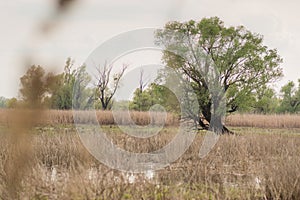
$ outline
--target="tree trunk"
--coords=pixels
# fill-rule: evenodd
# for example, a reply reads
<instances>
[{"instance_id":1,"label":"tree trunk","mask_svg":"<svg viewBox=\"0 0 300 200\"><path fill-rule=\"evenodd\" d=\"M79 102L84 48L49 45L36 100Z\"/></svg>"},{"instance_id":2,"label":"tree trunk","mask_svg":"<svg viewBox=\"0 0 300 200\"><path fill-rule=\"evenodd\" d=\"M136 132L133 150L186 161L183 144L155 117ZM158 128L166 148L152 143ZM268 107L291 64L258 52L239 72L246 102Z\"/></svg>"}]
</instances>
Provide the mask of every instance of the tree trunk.
<instances>
[{"instance_id":1,"label":"tree trunk","mask_svg":"<svg viewBox=\"0 0 300 200\"><path fill-rule=\"evenodd\" d=\"M201 128L201 129L208 130L209 128L209 126L205 124L203 119L200 117L199 118L198 123Z\"/></svg>"},{"instance_id":2,"label":"tree trunk","mask_svg":"<svg viewBox=\"0 0 300 200\"><path fill-rule=\"evenodd\" d=\"M102 110L107 110L107 105L104 101L104 100L101 99Z\"/></svg>"},{"instance_id":3,"label":"tree trunk","mask_svg":"<svg viewBox=\"0 0 300 200\"><path fill-rule=\"evenodd\" d=\"M222 132L222 134L234 134L234 132L230 131L227 127L223 125Z\"/></svg>"},{"instance_id":4,"label":"tree trunk","mask_svg":"<svg viewBox=\"0 0 300 200\"><path fill-rule=\"evenodd\" d=\"M212 131L218 134L235 134L227 128L222 122L222 116L214 115L212 115L211 110L211 105L210 103L206 106L201 108L203 117L199 117L199 126L203 129ZM206 120L209 124L205 123Z\"/></svg>"}]
</instances>

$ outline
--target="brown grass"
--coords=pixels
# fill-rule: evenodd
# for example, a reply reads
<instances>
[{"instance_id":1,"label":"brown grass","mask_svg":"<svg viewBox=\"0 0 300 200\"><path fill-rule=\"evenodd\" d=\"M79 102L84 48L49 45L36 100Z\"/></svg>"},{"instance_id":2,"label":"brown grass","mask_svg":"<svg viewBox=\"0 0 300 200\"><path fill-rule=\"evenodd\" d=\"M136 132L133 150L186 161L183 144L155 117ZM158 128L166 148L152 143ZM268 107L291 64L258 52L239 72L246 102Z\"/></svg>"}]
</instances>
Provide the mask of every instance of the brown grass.
<instances>
[{"instance_id":1,"label":"brown grass","mask_svg":"<svg viewBox=\"0 0 300 200\"><path fill-rule=\"evenodd\" d=\"M69 111L57 110L47 110L42 112L42 114L39 118L35 120L36 125L62 125L73 124L74 122L73 112L76 112L77 120L78 124L79 123L85 124L90 122L95 123L94 121L95 112L91 111L75 111L67 110ZM164 114L157 112L153 112L151 116L146 112L131 111L130 115L133 121L138 125L148 125L152 119L155 125L161 125L162 123L166 126L170 126L177 125L179 120L177 116L171 113L167 114L166 120L164 122ZM115 124L114 116L111 111L97 111L96 114L98 122L103 125L111 125ZM13 120L11 116L12 110L0 109L0 124L8 125L8 127ZM120 120L121 118L122 125L129 125L130 121L125 112L119 112L117 116ZM24 114L33 112L28 110L24 112L23 110Z\"/></svg>"},{"instance_id":2,"label":"brown grass","mask_svg":"<svg viewBox=\"0 0 300 200\"><path fill-rule=\"evenodd\" d=\"M300 115L292 114L269 115L249 114L234 114L226 117L226 125L236 127L246 127L269 128L300 128ZM39 125L65 125L74 123L73 111L53 110L46 110L48 111L43 111L41 116L34 121ZM153 113L152 117L154 124L159 125L163 123L168 126L178 125L179 121L177 116L173 114L168 113L165 123L163 117L164 115L160 113ZM130 114L131 117L134 122L139 125L149 125L151 117L148 112L131 111ZM114 116L111 111L97 111L96 114L98 122L103 125L111 125L115 124ZM78 116L78 122L83 124L94 121L94 117L95 113L91 111L75 111ZM9 126L12 120L11 114L11 110L0 109L0 124ZM117 116L122 121L122 125L128 125L130 121L126 116L124 112L120 112Z\"/></svg>"},{"instance_id":3,"label":"brown grass","mask_svg":"<svg viewBox=\"0 0 300 200\"><path fill-rule=\"evenodd\" d=\"M33 148L30 168L22 177L20 187L16 188L14 199L154 199L265 199L300 199L300 177L299 173L300 167L300 136L295 135L277 134L270 135L262 134L238 134L234 136L222 136L212 151L203 160L198 157L199 148L203 139L202 132L198 134L193 144L185 154L177 161L166 168L157 172L152 180L147 179L143 174L137 174L135 183L130 183L128 178L129 174L124 173L108 168L92 157L81 144L75 128L71 126L63 127L37 127L32 130L32 140ZM137 152L149 152L166 144L174 135L174 128L170 127L162 131L160 138L149 140L125 137L117 127L104 127L109 138L110 136L116 144L125 149ZM0 189L1 199L10 199L5 196L7 187L6 176L10 173L16 172L14 166L5 169L4 164L9 157L8 153L11 144L7 142L6 128L2 127L0 133L2 138L0 142ZM26 163L26 159L19 162Z\"/></svg>"},{"instance_id":4,"label":"brown grass","mask_svg":"<svg viewBox=\"0 0 300 200\"><path fill-rule=\"evenodd\" d=\"M226 125L236 127L246 127L269 128L300 128L300 115L293 114L270 115L248 114L234 114L226 117ZM41 116L35 120L35 124L44 126L47 125L65 125L74 124L73 111L52 110L46 110L48 111L43 111ZM152 118L155 125L161 125L162 123L166 126L171 126L178 125L179 121L179 117L173 114L168 113L165 123L163 119L164 115L160 113L153 113ZM130 114L131 117L134 122L139 125L148 125L151 118L148 112L143 112L131 111ZM96 114L98 122L103 125L111 125L115 124L114 116L111 111L97 111ZM78 115L78 122L83 124L94 121L94 117L95 113L91 111L75 111ZM12 120L11 114L10 110L0 109L0 124L9 126ZM124 112L120 112L117 116L121 121L123 125L128 125L130 121Z\"/></svg>"},{"instance_id":5,"label":"brown grass","mask_svg":"<svg viewBox=\"0 0 300 200\"><path fill-rule=\"evenodd\" d=\"M300 128L300 115L293 114L269 115L249 114L234 114L229 116L228 116L226 120L226 124L230 126L241 127L249 127L268 128Z\"/></svg>"},{"instance_id":6,"label":"brown grass","mask_svg":"<svg viewBox=\"0 0 300 200\"><path fill-rule=\"evenodd\" d=\"M1 110L0 141L0 199L121 199L234 199L300 199L300 136L296 134L282 134L289 133L289 129L272 129L270 134L259 134L264 129L242 128L235 128L237 134L232 136L223 135L210 153L203 160L197 156L204 136L203 132L199 132L193 144L181 158L167 168L157 171L153 179L149 179L143 174L136 174L135 183L131 183L128 177L132 175L120 172L106 167L89 154L82 144L72 124L73 120L72 111L50 111L42 112L34 110L29 111L12 110L14 111ZM98 112L97 116L100 121L108 125L103 127L107 135L120 148L133 152L152 152L166 145L175 135L176 126L169 126L163 129L159 135L146 139L142 139L131 137L125 134L117 127L111 125L113 118L111 112ZM228 118L228 124L237 126L270 127L292 127L291 133L297 129L297 115L287 115L272 116L256 115L248 115L250 125L240 120L247 115L233 115ZM149 123L150 119L146 113L134 112L131 117L138 123L143 125ZM90 113L78 111L83 115L78 119L82 124L90 121ZM175 124L178 119L174 116L168 119L169 125ZM94 125L84 126L88 132ZM122 124L128 123L125 118ZM261 125L260 120L266 120ZM156 123L162 123L158 119Z\"/></svg>"},{"instance_id":7,"label":"brown grass","mask_svg":"<svg viewBox=\"0 0 300 200\"><path fill-rule=\"evenodd\" d=\"M7 113L7 117L6 122L10 125L6 127L5 135L1 135L4 141L3 145L6 145L7 148L1 149L2 151L1 161L3 164L1 168L3 172L1 177L4 184L2 185L4 189L1 194L6 198L3 199L13 199L17 198L17 193L14 191L19 191L21 187L23 179L26 174L31 167L32 161L33 147L31 141L32 140L31 129L34 125L36 120L39 119L41 112L40 110L33 110L25 112L21 110L14 110Z\"/></svg>"}]
</instances>

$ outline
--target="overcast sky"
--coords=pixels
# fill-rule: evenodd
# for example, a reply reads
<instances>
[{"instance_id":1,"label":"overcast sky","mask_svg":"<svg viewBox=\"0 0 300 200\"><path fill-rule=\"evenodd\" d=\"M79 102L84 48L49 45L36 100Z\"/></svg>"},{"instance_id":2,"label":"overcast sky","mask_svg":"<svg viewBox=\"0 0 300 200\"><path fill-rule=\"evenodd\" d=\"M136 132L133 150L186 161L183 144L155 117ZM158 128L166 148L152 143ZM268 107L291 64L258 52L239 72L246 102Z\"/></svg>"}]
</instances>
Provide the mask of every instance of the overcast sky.
<instances>
[{"instance_id":1,"label":"overcast sky","mask_svg":"<svg viewBox=\"0 0 300 200\"><path fill-rule=\"evenodd\" d=\"M215 0L128 0L119 1L105 0L88 0L80 1L62 18L54 31L46 37L40 35L38 31L42 23L52 17L55 10L54 0L14 0L14 1L0 1L0 59L1 63L0 70L0 96L11 97L18 95L19 81L20 76L25 73L24 58L27 54L32 57L31 64L39 64L49 71L62 72L66 57L71 57L75 59L77 65L84 62L90 53L103 42L117 34L139 28L148 27L163 27L166 22L173 20L186 21L190 19L199 20L204 17L218 16L229 26L243 25L250 30L263 35L265 44L271 48L277 48L284 61L283 66L285 76L278 85L283 85L289 80L295 81L300 77L298 61L300 54L300 16L299 12L300 2L295 0L284 1L280 0Z\"/></svg>"}]
</instances>

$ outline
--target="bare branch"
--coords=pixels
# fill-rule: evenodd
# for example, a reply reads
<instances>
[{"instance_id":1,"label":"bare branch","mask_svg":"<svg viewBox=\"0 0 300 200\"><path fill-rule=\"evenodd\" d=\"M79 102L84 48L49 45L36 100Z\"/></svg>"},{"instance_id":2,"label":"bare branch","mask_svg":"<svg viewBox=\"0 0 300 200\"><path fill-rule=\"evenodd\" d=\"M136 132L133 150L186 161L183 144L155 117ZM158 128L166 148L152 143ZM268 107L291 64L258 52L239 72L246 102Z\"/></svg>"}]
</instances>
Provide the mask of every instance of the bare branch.
<instances>
[{"instance_id":1,"label":"bare branch","mask_svg":"<svg viewBox=\"0 0 300 200\"><path fill-rule=\"evenodd\" d=\"M97 84L96 86L99 93L99 97L98 97L101 102L102 106L103 111L104 110L108 109L108 106L112 99L119 85L120 81L120 80L124 74L125 70L127 69L127 65L123 64L123 66L120 73L114 74L113 77L113 81L112 88L109 88L110 81L112 69L113 69L113 65L109 65L107 64L109 63L105 62L103 67L99 66L100 67L96 68L98 75L96 78L97 80Z\"/></svg>"}]
</instances>

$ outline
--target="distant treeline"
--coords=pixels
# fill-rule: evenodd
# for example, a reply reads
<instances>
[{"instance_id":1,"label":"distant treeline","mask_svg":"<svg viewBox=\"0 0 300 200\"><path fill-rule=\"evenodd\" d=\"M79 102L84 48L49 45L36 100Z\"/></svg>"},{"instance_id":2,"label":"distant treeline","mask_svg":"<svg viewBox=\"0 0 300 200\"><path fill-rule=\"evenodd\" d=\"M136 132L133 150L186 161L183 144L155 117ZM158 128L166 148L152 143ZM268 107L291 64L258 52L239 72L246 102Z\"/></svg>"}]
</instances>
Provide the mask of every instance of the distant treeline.
<instances>
[{"instance_id":1,"label":"distant treeline","mask_svg":"<svg viewBox=\"0 0 300 200\"><path fill-rule=\"evenodd\" d=\"M120 81L128 65L114 66L110 63L94 63L95 67L93 77L88 74L84 65L74 68L74 62L69 58L66 63L63 73L59 74L47 73L42 66L31 66L26 73L20 80L21 86L18 99L11 99L5 104L10 108L16 107L35 108L43 108L65 110L73 109L80 110L88 110L93 108L104 110L109 110L113 107L141 111L149 110L154 111L166 111L180 114L185 118L191 119L204 129L209 129L210 124L206 124L214 118L214 122L212 129L219 133L231 133L222 122L222 115L235 112L268 113L298 113L300 108L300 89L291 82L283 86L278 94L269 86L283 76L283 70L281 66L283 60L276 49L271 49L264 44L262 35L253 32L242 26L227 26L219 17L208 17L198 21L192 20L184 22L173 21L166 23L164 27L155 31L154 36L156 45L163 49L162 61L166 67L159 71L157 79L152 84L143 79L143 74L141 70L139 85L135 91L132 99L128 101L116 102L115 94L119 86ZM170 87L182 95L177 99L176 95L167 88ZM115 69L119 69L117 74Z\"/></svg>"},{"instance_id":2,"label":"distant treeline","mask_svg":"<svg viewBox=\"0 0 300 200\"><path fill-rule=\"evenodd\" d=\"M146 111L150 109L162 112L161 107L153 105L161 105L166 111L176 113L180 112L180 105L174 94L167 88L162 85L153 82L146 87L140 87L136 89L132 100L128 101L114 101L113 94L109 93L104 93L104 100L108 103L104 109L100 98L94 98L100 95L99 90L102 89L108 90L110 89L107 83L107 88L100 88L96 86L94 88L86 87L91 79L86 70L85 66L81 66L75 69L73 61L68 57L65 65L63 73L59 74L47 73L43 67L39 66L33 66L29 68L25 75L20 78L21 83L21 87L19 91L19 98L10 98L0 97L0 108L16 108L30 105L43 107L48 109L67 110L72 109L72 104L79 109L84 109L88 107L92 107L101 110L110 110L113 106L117 109L124 110L128 109L136 111ZM275 90L269 87L262 88L246 98L240 100L238 112L271 114L278 113L296 113L300 112L300 78L297 86L292 80L282 87L279 94L276 94ZM73 98L73 92L77 89L78 98ZM108 101L108 95L111 95L111 99ZM111 74L105 74L108 76ZM94 105L88 105L92 103Z\"/></svg>"}]
</instances>

